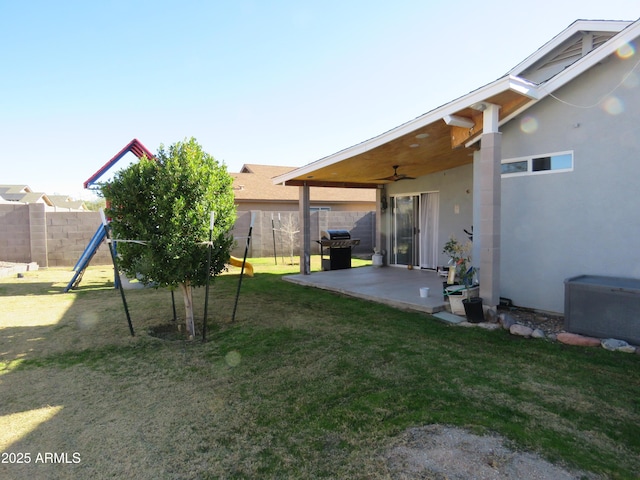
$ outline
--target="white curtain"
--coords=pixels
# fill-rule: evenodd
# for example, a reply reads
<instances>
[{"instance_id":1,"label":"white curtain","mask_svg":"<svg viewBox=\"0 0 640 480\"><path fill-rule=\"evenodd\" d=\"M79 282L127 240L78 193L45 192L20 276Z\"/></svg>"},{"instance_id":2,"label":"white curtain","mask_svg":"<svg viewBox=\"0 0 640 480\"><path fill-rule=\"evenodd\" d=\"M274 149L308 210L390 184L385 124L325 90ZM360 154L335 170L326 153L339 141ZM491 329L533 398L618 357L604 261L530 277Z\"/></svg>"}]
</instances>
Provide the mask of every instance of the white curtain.
<instances>
[{"instance_id":1,"label":"white curtain","mask_svg":"<svg viewBox=\"0 0 640 480\"><path fill-rule=\"evenodd\" d=\"M429 268L434 269L437 267L438 253L438 244L437 240L438 236L439 196L439 192L421 193L420 206L420 264L421 268Z\"/></svg>"}]
</instances>

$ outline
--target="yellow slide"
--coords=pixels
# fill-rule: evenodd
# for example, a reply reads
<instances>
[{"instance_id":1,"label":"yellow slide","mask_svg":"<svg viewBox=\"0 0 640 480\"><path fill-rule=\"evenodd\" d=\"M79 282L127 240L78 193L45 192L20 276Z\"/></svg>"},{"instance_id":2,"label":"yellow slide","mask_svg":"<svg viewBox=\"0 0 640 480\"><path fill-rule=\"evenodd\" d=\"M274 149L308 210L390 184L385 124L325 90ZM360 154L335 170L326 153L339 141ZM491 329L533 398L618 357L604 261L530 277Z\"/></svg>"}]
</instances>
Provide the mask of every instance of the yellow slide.
<instances>
[{"instance_id":1,"label":"yellow slide","mask_svg":"<svg viewBox=\"0 0 640 480\"><path fill-rule=\"evenodd\" d=\"M244 260L231 256L230 256L229 260L229 264L230 264L237 267L242 267L243 261ZM253 278L253 267L249 262L245 262L244 269L244 273L249 276Z\"/></svg>"}]
</instances>

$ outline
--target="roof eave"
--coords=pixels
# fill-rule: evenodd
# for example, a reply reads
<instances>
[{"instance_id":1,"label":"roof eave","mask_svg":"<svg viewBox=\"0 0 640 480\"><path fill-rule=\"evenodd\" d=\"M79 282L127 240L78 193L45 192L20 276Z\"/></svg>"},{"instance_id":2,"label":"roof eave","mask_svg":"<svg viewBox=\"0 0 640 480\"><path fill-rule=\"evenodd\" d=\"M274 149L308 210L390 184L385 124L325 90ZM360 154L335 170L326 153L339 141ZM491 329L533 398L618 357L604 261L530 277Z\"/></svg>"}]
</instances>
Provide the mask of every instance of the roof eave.
<instances>
[{"instance_id":1,"label":"roof eave","mask_svg":"<svg viewBox=\"0 0 640 480\"><path fill-rule=\"evenodd\" d=\"M540 85L539 91L540 99L545 97L562 87L587 70L616 52L622 46L634 40L640 36L640 19L627 27L600 47L594 50L559 73L544 83Z\"/></svg>"},{"instance_id":2,"label":"roof eave","mask_svg":"<svg viewBox=\"0 0 640 480\"><path fill-rule=\"evenodd\" d=\"M272 178L273 184L302 185L303 181L292 181L297 177L305 176L314 171L363 153L394 140L434 122L440 121L447 115L452 115L475 104L481 103L502 92L509 90L516 92L533 100L538 100L539 96L536 84L515 76L504 76L497 80L399 126L375 137L282 175ZM377 188L378 184L348 184L342 183L334 185L326 185L324 181L320 183L309 181L304 181L308 186L332 186L352 188L356 187L367 188Z\"/></svg>"},{"instance_id":3,"label":"roof eave","mask_svg":"<svg viewBox=\"0 0 640 480\"><path fill-rule=\"evenodd\" d=\"M538 50L514 67L507 73L510 75L518 75L522 72L541 59L570 38L577 33L581 31L593 31L620 32L635 22L631 21L592 20L577 20L568 27L542 46Z\"/></svg>"}]
</instances>

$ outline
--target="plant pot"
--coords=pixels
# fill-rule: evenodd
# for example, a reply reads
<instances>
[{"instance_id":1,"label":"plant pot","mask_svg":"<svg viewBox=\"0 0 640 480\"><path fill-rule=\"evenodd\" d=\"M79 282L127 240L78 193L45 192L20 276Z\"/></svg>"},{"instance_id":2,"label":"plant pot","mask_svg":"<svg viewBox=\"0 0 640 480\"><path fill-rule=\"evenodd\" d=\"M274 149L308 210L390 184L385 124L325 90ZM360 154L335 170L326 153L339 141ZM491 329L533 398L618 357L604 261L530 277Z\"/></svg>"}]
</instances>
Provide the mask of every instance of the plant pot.
<instances>
[{"instance_id":1,"label":"plant pot","mask_svg":"<svg viewBox=\"0 0 640 480\"><path fill-rule=\"evenodd\" d=\"M372 265L375 267L382 267L383 265L383 258L382 254L377 253L372 255Z\"/></svg>"},{"instance_id":2,"label":"plant pot","mask_svg":"<svg viewBox=\"0 0 640 480\"><path fill-rule=\"evenodd\" d=\"M472 297L467 299L463 299L462 302L465 312L466 317L468 322L473 323L477 323L484 322L484 313L483 309L482 298L478 297Z\"/></svg>"},{"instance_id":3,"label":"plant pot","mask_svg":"<svg viewBox=\"0 0 640 480\"><path fill-rule=\"evenodd\" d=\"M447 291L450 304L451 312L457 315L466 315L465 309L462 301L466 299L478 296L479 291L479 287L473 287L469 289L459 285L448 286L446 290Z\"/></svg>"}]
</instances>

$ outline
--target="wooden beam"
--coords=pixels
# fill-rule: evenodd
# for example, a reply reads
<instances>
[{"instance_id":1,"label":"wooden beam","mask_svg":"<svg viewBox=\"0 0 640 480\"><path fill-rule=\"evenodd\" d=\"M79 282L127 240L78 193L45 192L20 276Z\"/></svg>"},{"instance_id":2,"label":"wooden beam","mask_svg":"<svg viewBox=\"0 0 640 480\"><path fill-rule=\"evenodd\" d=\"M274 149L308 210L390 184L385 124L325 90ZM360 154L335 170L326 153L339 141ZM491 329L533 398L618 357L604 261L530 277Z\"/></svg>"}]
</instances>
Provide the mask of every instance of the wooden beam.
<instances>
[{"instance_id":1,"label":"wooden beam","mask_svg":"<svg viewBox=\"0 0 640 480\"><path fill-rule=\"evenodd\" d=\"M326 181L318 180L320 181L306 180L292 179L286 182L286 186L296 186L323 187L346 188L366 188L368 189L377 188L379 184L390 183L386 181L378 183L362 183L346 182L330 181Z\"/></svg>"},{"instance_id":2,"label":"wooden beam","mask_svg":"<svg viewBox=\"0 0 640 480\"><path fill-rule=\"evenodd\" d=\"M457 149L463 147L471 138L482 133L483 127L483 116L481 112L480 112L472 117L475 124L475 126L470 128L451 126L451 149Z\"/></svg>"}]
</instances>

